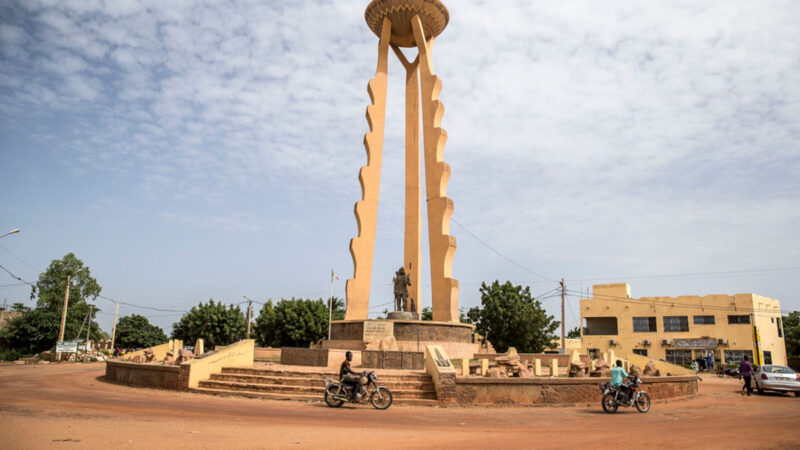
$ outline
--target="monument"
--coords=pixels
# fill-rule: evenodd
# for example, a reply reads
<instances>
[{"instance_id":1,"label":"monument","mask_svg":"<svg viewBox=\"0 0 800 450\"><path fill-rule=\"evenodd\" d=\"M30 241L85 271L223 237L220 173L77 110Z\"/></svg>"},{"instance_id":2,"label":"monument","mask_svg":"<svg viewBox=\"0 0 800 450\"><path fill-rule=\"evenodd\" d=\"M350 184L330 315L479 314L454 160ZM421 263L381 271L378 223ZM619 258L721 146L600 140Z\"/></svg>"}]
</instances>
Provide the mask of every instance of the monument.
<instances>
[{"instance_id":1,"label":"monument","mask_svg":"<svg viewBox=\"0 0 800 450\"><path fill-rule=\"evenodd\" d=\"M365 114L370 129L363 138L368 162L358 173L363 196L354 208L358 229L358 235L350 241L350 250L354 265L354 277L347 280L345 320L333 322L331 326L332 341L354 348L358 339L365 341L392 337L396 339L401 350L411 346L410 341L420 344L435 343L444 345L449 353L466 355L472 350L472 325L460 323L458 307L459 284L452 276L452 264L457 242L449 231L454 202L446 196L450 167L442 160L447 135L441 124L444 108L438 98L442 83L433 71L432 54L434 40L445 28L449 21L449 12L439 0L372 0L366 8L365 17L368 27L379 37L376 75L367 83L371 102ZM406 106L405 135L405 221L403 273L395 276L395 302L403 314L390 313L389 319L398 318L387 324L371 323L368 319L383 146L388 75L388 60L390 47L405 69ZM420 132L423 139L424 167L431 282L432 321L418 321L422 308L421 268L422 264L421 236L422 230L421 209L422 201L420 151ZM400 48L416 48L419 55L411 62ZM396 283L401 275L404 282ZM447 343L458 344L457 349Z\"/></svg>"}]
</instances>

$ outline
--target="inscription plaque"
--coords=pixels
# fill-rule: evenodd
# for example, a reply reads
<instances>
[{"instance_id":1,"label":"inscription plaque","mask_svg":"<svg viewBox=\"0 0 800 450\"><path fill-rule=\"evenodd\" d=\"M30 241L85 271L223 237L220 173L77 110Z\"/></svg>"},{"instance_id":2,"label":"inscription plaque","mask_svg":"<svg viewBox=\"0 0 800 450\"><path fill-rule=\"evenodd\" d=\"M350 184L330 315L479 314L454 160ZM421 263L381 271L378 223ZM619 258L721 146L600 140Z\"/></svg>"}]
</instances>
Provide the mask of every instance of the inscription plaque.
<instances>
[{"instance_id":1,"label":"inscription plaque","mask_svg":"<svg viewBox=\"0 0 800 450\"><path fill-rule=\"evenodd\" d=\"M379 340L384 338L393 336L393 322L381 320L366 320L363 325L363 341L372 340Z\"/></svg>"}]
</instances>

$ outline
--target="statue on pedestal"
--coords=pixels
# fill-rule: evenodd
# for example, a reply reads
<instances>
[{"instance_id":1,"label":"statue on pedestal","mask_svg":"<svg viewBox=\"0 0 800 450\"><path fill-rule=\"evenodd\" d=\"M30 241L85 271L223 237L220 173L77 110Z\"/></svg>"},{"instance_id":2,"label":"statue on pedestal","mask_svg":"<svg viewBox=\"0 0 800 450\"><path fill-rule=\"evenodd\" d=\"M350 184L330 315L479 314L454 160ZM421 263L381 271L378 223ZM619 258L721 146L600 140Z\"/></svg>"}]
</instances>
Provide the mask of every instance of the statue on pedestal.
<instances>
[{"instance_id":1,"label":"statue on pedestal","mask_svg":"<svg viewBox=\"0 0 800 450\"><path fill-rule=\"evenodd\" d=\"M410 307L408 295L408 288L411 284L410 277L405 272L404 268L402 266L396 273L393 279L395 303L395 311L407 311L411 310Z\"/></svg>"}]
</instances>

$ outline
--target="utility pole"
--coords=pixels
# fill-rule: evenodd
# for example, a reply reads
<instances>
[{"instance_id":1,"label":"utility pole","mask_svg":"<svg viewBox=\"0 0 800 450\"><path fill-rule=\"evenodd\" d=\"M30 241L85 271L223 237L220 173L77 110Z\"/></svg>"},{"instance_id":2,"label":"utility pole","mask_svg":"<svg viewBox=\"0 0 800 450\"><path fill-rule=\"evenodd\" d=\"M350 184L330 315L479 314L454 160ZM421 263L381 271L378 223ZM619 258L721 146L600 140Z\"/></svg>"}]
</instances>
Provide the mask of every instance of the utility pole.
<instances>
[{"instance_id":1,"label":"utility pole","mask_svg":"<svg viewBox=\"0 0 800 450\"><path fill-rule=\"evenodd\" d=\"M565 282L563 277L560 282L561 290L561 349L560 354L566 354L565 339Z\"/></svg>"},{"instance_id":2,"label":"utility pole","mask_svg":"<svg viewBox=\"0 0 800 450\"><path fill-rule=\"evenodd\" d=\"M251 322L252 300L246 296L242 295L248 302L247 316L246 337L248 339L250 339Z\"/></svg>"},{"instance_id":3,"label":"utility pole","mask_svg":"<svg viewBox=\"0 0 800 450\"><path fill-rule=\"evenodd\" d=\"M89 340L91 325L91 318L93 306L93 304L90 304L90 306L88 318L87 331L85 343L84 348L85 346L84 361L84 362L88 362L89 360Z\"/></svg>"},{"instance_id":4,"label":"utility pole","mask_svg":"<svg viewBox=\"0 0 800 450\"><path fill-rule=\"evenodd\" d=\"M329 306L329 320L328 341L332 340L331 339L331 326L332 318L333 296L333 287L335 276L333 269L331 271L330 287Z\"/></svg>"},{"instance_id":5,"label":"utility pole","mask_svg":"<svg viewBox=\"0 0 800 450\"><path fill-rule=\"evenodd\" d=\"M64 332L68 306L68 300L71 276L69 274L67 277L67 282L64 299L60 329L59 333L58 342L62 342L64 337ZM56 356L57 356L56 360L60 362L60 353L57 352Z\"/></svg>"},{"instance_id":6,"label":"utility pole","mask_svg":"<svg viewBox=\"0 0 800 450\"><path fill-rule=\"evenodd\" d=\"M119 302L117 302L116 305L115 310L114 323L112 331L111 346L111 354L114 355L115 348L114 343L115 345L115 335L116 331L118 314L119 306Z\"/></svg>"}]
</instances>

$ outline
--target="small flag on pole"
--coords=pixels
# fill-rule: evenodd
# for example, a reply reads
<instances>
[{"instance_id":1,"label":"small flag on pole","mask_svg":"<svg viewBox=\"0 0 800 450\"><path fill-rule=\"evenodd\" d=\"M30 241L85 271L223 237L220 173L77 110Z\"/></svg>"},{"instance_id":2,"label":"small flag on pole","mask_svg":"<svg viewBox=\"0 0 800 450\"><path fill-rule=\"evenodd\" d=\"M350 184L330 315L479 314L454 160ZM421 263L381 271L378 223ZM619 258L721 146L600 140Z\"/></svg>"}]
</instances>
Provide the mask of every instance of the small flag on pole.
<instances>
[{"instance_id":1,"label":"small flag on pole","mask_svg":"<svg viewBox=\"0 0 800 450\"><path fill-rule=\"evenodd\" d=\"M331 274L332 279L339 280L339 278L333 271L332 269Z\"/></svg>"}]
</instances>

